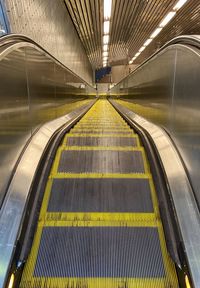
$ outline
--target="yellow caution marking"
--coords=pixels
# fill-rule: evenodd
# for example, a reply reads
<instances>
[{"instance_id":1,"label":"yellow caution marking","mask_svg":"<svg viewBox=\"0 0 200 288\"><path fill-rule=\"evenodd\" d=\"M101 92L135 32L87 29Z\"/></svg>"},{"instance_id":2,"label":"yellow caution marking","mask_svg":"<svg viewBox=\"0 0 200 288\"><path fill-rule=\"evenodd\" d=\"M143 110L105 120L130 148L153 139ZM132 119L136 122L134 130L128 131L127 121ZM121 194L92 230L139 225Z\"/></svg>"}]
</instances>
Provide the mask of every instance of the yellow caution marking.
<instances>
[{"instance_id":1,"label":"yellow caution marking","mask_svg":"<svg viewBox=\"0 0 200 288\"><path fill-rule=\"evenodd\" d=\"M149 173L129 173L125 174L115 173L63 173L55 171L52 171L51 175L50 173L50 178L54 178L59 179L64 178L62 179L71 178L118 178L122 179L126 178L128 179L132 178L139 179L149 179L153 176Z\"/></svg>"},{"instance_id":2,"label":"yellow caution marking","mask_svg":"<svg viewBox=\"0 0 200 288\"><path fill-rule=\"evenodd\" d=\"M129 225L134 226L158 226L157 220L155 215L152 211L152 213L126 213L118 212L120 213L110 212L75 212L49 212L47 211L44 218L40 218L40 221L44 220L44 226L49 225L48 222L54 223L54 225L59 226L58 221L59 223L64 222L68 223L66 222L72 221L70 222L76 221L84 223L86 222L90 222L92 226L97 226L92 222L96 222L100 223L100 225L104 226L104 222L108 223L115 222L117 226L121 226L121 223L126 223L129 227ZM69 226L71 225L66 225Z\"/></svg>"},{"instance_id":3,"label":"yellow caution marking","mask_svg":"<svg viewBox=\"0 0 200 288\"><path fill-rule=\"evenodd\" d=\"M43 288L49 287L58 288L56 287L63 288L74 288L78 287L83 288L124 288L128 287L129 288L165 288L171 286L167 286L167 282L165 278L70 278L42 278L38 277L36 278L32 277L31 281L26 281L28 282L22 280L20 287L25 288L34 288L38 287Z\"/></svg>"},{"instance_id":4,"label":"yellow caution marking","mask_svg":"<svg viewBox=\"0 0 200 288\"><path fill-rule=\"evenodd\" d=\"M20 286L22 288L33 288L37 287L46 288L46 287L53 288L57 287L62 288L71 287L104 288L104 287L111 288L148 288L155 288L178 287L177 277L174 265L168 254L162 225L160 217L158 201L147 157L144 149L141 145L138 135L133 131L111 105L106 100L99 100L89 111L65 137L62 144L58 150L48 179L40 212L39 220L30 254L24 269ZM155 278L77 278L33 277L43 228L48 227L108 227L152 227L157 229L159 237L161 250L165 272L165 277ZM150 187L153 209L152 213L90 212L48 212L48 206L52 185L54 179L66 179L69 178L111 178L126 179L130 178L139 179L148 179ZM58 173L58 167L62 150L82 150L99 150L128 151L141 151L145 173ZM122 147L114 146L109 147L105 146L66 146L68 137L128 137L136 138L138 147L126 146ZM80 133L72 133L79 130L84 129L87 131L93 130L100 133L85 133L81 130ZM106 132L106 128L102 125L110 125L111 133ZM117 132L123 132L120 134L116 133L114 126L119 124ZM93 127L82 127L85 126L93 125ZM130 132L123 135L124 131ZM124 127L123 131L120 125Z\"/></svg>"},{"instance_id":5,"label":"yellow caution marking","mask_svg":"<svg viewBox=\"0 0 200 288\"><path fill-rule=\"evenodd\" d=\"M116 137L114 138L118 137L120 138L125 137L123 138L137 137L137 134L132 133L128 134L129 133L125 134L109 134L103 133L105 134L90 133L84 134L86 133L73 133L70 131L71 132L67 134L67 137L99 137L97 138L104 137Z\"/></svg>"},{"instance_id":6,"label":"yellow caution marking","mask_svg":"<svg viewBox=\"0 0 200 288\"><path fill-rule=\"evenodd\" d=\"M96 151L100 150L113 151L122 151L127 152L131 151L133 152L135 151L142 152L143 155L144 149L143 147L123 146L64 146L64 145L60 147L61 151L72 151L76 150L81 151ZM147 168L146 169L147 171Z\"/></svg>"}]
</instances>

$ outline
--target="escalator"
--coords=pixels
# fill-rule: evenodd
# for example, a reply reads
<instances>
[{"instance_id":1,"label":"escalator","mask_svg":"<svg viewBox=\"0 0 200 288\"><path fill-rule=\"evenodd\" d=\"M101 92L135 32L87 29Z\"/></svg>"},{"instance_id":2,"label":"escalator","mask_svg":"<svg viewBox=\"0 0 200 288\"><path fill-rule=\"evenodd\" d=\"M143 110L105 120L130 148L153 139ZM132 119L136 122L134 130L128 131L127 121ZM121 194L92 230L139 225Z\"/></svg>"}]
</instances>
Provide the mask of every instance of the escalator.
<instances>
[{"instance_id":1,"label":"escalator","mask_svg":"<svg viewBox=\"0 0 200 288\"><path fill-rule=\"evenodd\" d=\"M168 253L162 224L160 216L157 196L151 172L146 154L139 137L107 100L98 100L82 118L65 136L57 151L47 182L32 247L25 265L19 287L24 288L49 287L73 288L106 287L116 287L120 288L131 287L179 287L175 266Z\"/></svg>"}]
</instances>

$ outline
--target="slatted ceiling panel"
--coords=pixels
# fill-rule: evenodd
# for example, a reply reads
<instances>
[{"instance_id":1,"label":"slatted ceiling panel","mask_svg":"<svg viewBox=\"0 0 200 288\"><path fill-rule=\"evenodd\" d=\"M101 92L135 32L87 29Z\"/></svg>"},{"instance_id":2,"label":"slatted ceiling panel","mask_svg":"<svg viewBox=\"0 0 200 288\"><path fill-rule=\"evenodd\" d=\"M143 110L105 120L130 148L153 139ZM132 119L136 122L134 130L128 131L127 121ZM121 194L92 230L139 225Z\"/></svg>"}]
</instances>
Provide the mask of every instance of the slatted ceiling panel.
<instances>
[{"instance_id":1,"label":"slatted ceiling panel","mask_svg":"<svg viewBox=\"0 0 200 288\"><path fill-rule=\"evenodd\" d=\"M138 64L141 63L150 56L158 49L164 45L167 42L177 36L185 34L199 34L200 32L200 18L199 20L200 12L200 1L191 0L186 3L184 7L178 11L176 16L171 21L162 31L155 39L144 51L136 60L134 63Z\"/></svg>"},{"instance_id":2,"label":"slatted ceiling panel","mask_svg":"<svg viewBox=\"0 0 200 288\"><path fill-rule=\"evenodd\" d=\"M128 62L138 51L151 34L157 27L161 21L172 9L178 0L112 0L112 11L110 29L109 62L112 66L122 64L128 64ZM102 67L102 47L103 25L103 0L65 0L69 12L91 63L94 69ZM133 64L138 64L142 62L164 44L174 37L183 34L200 34L199 16L200 10L200 2L197 0L189 0L178 12L175 17L140 55Z\"/></svg>"},{"instance_id":3,"label":"slatted ceiling panel","mask_svg":"<svg viewBox=\"0 0 200 288\"><path fill-rule=\"evenodd\" d=\"M102 56L101 52L102 48L102 25L103 21L102 14L102 0L66 0L65 2L68 10L74 23L80 38L84 46L89 59L93 67L101 66L102 62Z\"/></svg>"},{"instance_id":4,"label":"slatted ceiling panel","mask_svg":"<svg viewBox=\"0 0 200 288\"><path fill-rule=\"evenodd\" d=\"M134 24L134 25L138 29L134 29L131 37L127 44L129 48L129 53L131 59L138 51L144 43L149 37L155 29L159 24L163 18L172 8L176 2L176 0L170 1L150 0L144 7L141 11L141 12L138 16Z\"/></svg>"}]
</instances>

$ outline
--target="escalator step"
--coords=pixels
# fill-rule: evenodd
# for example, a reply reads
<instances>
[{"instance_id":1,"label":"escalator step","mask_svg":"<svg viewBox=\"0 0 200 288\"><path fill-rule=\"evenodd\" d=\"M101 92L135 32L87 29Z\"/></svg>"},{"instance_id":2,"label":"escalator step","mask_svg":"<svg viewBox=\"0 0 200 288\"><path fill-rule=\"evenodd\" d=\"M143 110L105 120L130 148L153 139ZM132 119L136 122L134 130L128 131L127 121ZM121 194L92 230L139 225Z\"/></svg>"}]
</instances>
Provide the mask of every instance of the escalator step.
<instances>
[{"instance_id":1,"label":"escalator step","mask_svg":"<svg viewBox=\"0 0 200 288\"><path fill-rule=\"evenodd\" d=\"M79 150L73 151L74 150L68 151L63 150L61 153L60 161L58 167L58 172L62 172L67 173L67 172L76 173L87 173L91 172L96 173L145 173L144 165L143 161L142 152L140 151L94 151L96 150L82 151Z\"/></svg>"},{"instance_id":2,"label":"escalator step","mask_svg":"<svg viewBox=\"0 0 200 288\"><path fill-rule=\"evenodd\" d=\"M73 179L53 179L53 183L51 188L49 202L47 211L50 212L133 212L131 213L140 212L140 213L147 212L153 212L153 206L151 198L151 192L149 183L149 179L103 179L75 178Z\"/></svg>"},{"instance_id":3,"label":"escalator step","mask_svg":"<svg viewBox=\"0 0 200 288\"><path fill-rule=\"evenodd\" d=\"M71 146L122 146L120 147L127 146L136 146L138 145L137 138L135 137L124 137L120 138L114 137L115 138L109 137L68 137L66 141L66 145Z\"/></svg>"},{"instance_id":4,"label":"escalator step","mask_svg":"<svg viewBox=\"0 0 200 288\"><path fill-rule=\"evenodd\" d=\"M37 259L34 271L34 277L84 277L88 278L93 277L117 277L121 278L130 277L136 278L165 277L165 273L160 246L159 237L157 228L137 227L44 227L42 233ZM51 247L54 249L49 249Z\"/></svg>"}]
</instances>

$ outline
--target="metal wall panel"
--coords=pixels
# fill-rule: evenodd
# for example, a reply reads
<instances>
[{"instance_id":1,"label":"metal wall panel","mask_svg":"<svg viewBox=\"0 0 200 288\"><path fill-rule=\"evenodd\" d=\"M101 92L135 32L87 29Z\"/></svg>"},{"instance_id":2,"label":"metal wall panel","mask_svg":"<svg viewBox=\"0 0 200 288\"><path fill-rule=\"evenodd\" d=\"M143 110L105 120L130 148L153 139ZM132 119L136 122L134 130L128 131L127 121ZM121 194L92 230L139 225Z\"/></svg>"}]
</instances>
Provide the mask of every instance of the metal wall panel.
<instances>
[{"instance_id":1,"label":"metal wall panel","mask_svg":"<svg viewBox=\"0 0 200 288\"><path fill-rule=\"evenodd\" d=\"M11 174L18 158L28 140L33 134L39 126L46 122L54 119L68 113L86 103L88 98L88 93L92 97L96 97L96 90L66 68L56 61L49 55L35 45L22 42L14 45L4 50L0 55L0 77L1 81L0 86L0 161L0 209L5 194L7 185L11 178Z\"/></svg>"},{"instance_id":2,"label":"metal wall panel","mask_svg":"<svg viewBox=\"0 0 200 288\"><path fill-rule=\"evenodd\" d=\"M139 114L153 122L164 127L172 137L180 152L190 176L195 193L197 199L200 205L200 180L199 176L200 164L200 99L199 95L200 85L200 52L194 48L179 44L175 44L166 48L160 52L117 85L111 90L111 94L121 96L124 104Z\"/></svg>"},{"instance_id":3,"label":"metal wall panel","mask_svg":"<svg viewBox=\"0 0 200 288\"><path fill-rule=\"evenodd\" d=\"M10 22L11 32L25 35L31 38L40 45L61 62L82 78L89 83L93 83L93 75L92 68L78 35L63 1L61 0L19 0L5 0L8 16Z\"/></svg>"}]
</instances>

